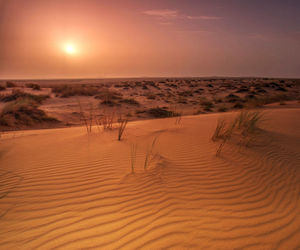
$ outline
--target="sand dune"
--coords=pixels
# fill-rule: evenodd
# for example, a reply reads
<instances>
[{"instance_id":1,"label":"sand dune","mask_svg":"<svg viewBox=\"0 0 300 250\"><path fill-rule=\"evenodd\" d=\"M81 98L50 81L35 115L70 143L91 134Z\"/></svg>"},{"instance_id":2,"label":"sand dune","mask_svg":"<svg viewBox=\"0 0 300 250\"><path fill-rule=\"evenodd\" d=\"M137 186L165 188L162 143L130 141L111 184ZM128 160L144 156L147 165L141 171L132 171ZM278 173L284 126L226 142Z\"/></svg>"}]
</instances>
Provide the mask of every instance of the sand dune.
<instances>
[{"instance_id":1,"label":"sand dune","mask_svg":"<svg viewBox=\"0 0 300 250\"><path fill-rule=\"evenodd\" d=\"M254 146L245 148L230 144L226 145L220 157L215 156L217 145L210 140L219 114L184 117L181 125L174 125L174 118L159 120L133 122L129 124L122 142L117 141L117 131L99 132L95 129L91 135L87 135L84 128L79 127L59 129L27 131L4 134L0 141L0 249L184 249L291 249L300 248L300 119L300 109L286 109L266 110L264 130ZM156 156L145 172L144 161L147 148L157 136L157 142L154 149ZM132 144L137 145L135 174L131 174L131 162L130 157Z\"/></svg>"}]
</instances>

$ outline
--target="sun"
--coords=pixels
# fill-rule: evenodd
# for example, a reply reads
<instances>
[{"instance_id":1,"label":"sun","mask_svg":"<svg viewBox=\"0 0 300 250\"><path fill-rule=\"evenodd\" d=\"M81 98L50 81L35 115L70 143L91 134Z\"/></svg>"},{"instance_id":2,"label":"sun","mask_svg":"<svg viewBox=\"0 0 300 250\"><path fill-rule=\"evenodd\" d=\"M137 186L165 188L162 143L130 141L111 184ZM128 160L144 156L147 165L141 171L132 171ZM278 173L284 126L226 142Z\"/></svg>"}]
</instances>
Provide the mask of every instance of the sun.
<instances>
[{"instance_id":1,"label":"sun","mask_svg":"<svg viewBox=\"0 0 300 250\"><path fill-rule=\"evenodd\" d=\"M76 47L75 49L74 45L70 44L66 44L64 48L65 52L68 54L75 54L76 52Z\"/></svg>"}]
</instances>

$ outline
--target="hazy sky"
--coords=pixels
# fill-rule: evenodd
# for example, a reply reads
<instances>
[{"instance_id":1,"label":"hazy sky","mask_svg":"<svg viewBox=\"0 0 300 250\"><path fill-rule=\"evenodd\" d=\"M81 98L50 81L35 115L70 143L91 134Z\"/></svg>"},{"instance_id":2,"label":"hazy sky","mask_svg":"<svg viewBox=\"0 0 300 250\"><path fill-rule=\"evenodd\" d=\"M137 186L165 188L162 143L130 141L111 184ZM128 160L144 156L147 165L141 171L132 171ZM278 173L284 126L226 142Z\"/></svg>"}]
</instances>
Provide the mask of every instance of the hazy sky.
<instances>
[{"instance_id":1,"label":"hazy sky","mask_svg":"<svg viewBox=\"0 0 300 250\"><path fill-rule=\"evenodd\" d=\"M259 76L282 77L300 77L300 0L154 0L150 1L136 0L8 0L0 0L0 78L74 78L161 76Z\"/></svg>"}]
</instances>

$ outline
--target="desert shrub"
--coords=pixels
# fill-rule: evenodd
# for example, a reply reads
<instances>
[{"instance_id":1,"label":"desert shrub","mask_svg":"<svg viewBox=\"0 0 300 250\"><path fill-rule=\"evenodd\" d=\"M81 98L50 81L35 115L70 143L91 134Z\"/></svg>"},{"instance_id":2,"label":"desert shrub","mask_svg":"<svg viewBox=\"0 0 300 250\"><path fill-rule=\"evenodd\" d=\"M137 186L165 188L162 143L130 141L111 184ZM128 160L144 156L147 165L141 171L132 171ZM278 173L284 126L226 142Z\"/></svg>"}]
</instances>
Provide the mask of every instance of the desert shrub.
<instances>
[{"instance_id":1,"label":"desert shrub","mask_svg":"<svg viewBox=\"0 0 300 250\"><path fill-rule=\"evenodd\" d=\"M156 95L152 94L148 94L147 97L147 99L151 100L155 100L156 99Z\"/></svg>"},{"instance_id":2,"label":"desert shrub","mask_svg":"<svg viewBox=\"0 0 300 250\"><path fill-rule=\"evenodd\" d=\"M265 96L257 97L250 99L246 99L245 101L247 106L250 107L261 107L267 104L269 104L279 102L287 101L289 100L293 100L293 97L283 94L279 94L277 95Z\"/></svg>"},{"instance_id":3,"label":"desert shrub","mask_svg":"<svg viewBox=\"0 0 300 250\"><path fill-rule=\"evenodd\" d=\"M244 104L242 102L238 102L234 104L233 107L235 109L240 109L244 108Z\"/></svg>"},{"instance_id":4,"label":"desert shrub","mask_svg":"<svg viewBox=\"0 0 300 250\"><path fill-rule=\"evenodd\" d=\"M18 86L14 83L10 81L7 81L6 84L7 89L8 88L13 88Z\"/></svg>"},{"instance_id":5,"label":"desert shrub","mask_svg":"<svg viewBox=\"0 0 300 250\"><path fill-rule=\"evenodd\" d=\"M178 116L178 113L174 112L175 111L170 111L164 108L156 107L158 108L151 108L147 110L147 113L156 118L160 118L173 117Z\"/></svg>"},{"instance_id":6,"label":"desert shrub","mask_svg":"<svg viewBox=\"0 0 300 250\"><path fill-rule=\"evenodd\" d=\"M41 90L41 88L39 84L31 83L29 83L25 85L26 87L31 88L34 90Z\"/></svg>"},{"instance_id":7,"label":"desert shrub","mask_svg":"<svg viewBox=\"0 0 300 250\"><path fill-rule=\"evenodd\" d=\"M120 100L120 102L132 105L138 106L141 104L139 102L132 98L127 98L129 99L124 99Z\"/></svg>"},{"instance_id":8,"label":"desert shrub","mask_svg":"<svg viewBox=\"0 0 300 250\"><path fill-rule=\"evenodd\" d=\"M50 96L48 95L35 95L23 92L24 91L17 90L13 90L11 94L4 95L0 95L0 101L4 102L8 102L13 101L20 99L24 99L25 98L33 101L39 104L40 104Z\"/></svg>"},{"instance_id":9,"label":"desert shrub","mask_svg":"<svg viewBox=\"0 0 300 250\"><path fill-rule=\"evenodd\" d=\"M284 87L278 86L280 87L276 88L276 92L277 91L287 92L287 91Z\"/></svg>"},{"instance_id":10,"label":"desert shrub","mask_svg":"<svg viewBox=\"0 0 300 250\"><path fill-rule=\"evenodd\" d=\"M238 96L231 93L232 94L227 95L225 98L227 102L234 103L242 100L241 99L239 96Z\"/></svg>"},{"instance_id":11,"label":"desert shrub","mask_svg":"<svg viewBox=\"0 0 300 250\"><path fill-rule=\"evenodd\" d=\"M214 106L214 104L210 101L206 100L202 100L200 103L202 107L203 105L203 109L208 112L213 111L211 110Z\"/></svg>"},{"instance_id":12,"label":"desert shrub","mask_svg":"<svg viewBox=\"0 0 300 250\"><path fill-rule=\"evenodd\" d=\"M93 96L98 94L99 93L99 89L97 87L88 85L58 85L52 87L52 92L56 94L56 96L60 97L65 98L73 96Z\"/></svg>"},{"instance_id":13,"label":"desert shrub","mask_svg":"<svg viewBox=\"0 0 300 250\"><path fill-rule=\"evenodd\" d=\"M0 114L0 126L5 127L10 127L14 128L25 127L42 124L47 123L55 123L59 122L57 119L47 116L45 112L39 109L38 108L38 104L30 99L24 98L26 99L20 99L6 105L3 109Z\"/></svg>"},{"instance_id":14,"label":"desert shrub","mask_svg":"<svg viewBox=\"0 0 300 250\"><path fill-rule=\"evenodd\" d=\"M218 109L218 112L226 112L228 109L227 110L226 106L222 106L218 107L217 111Z\"/></svg>"},{"instance_id":15,"label":"desert shrub","mask_svg":"<svg viewBox=\"0 0 300 250\"><path fill-rule=\"evenodd\" d=\"M222 103L223 102L222 98L218 97L214 97L213 99L214 103Z\"/></svg>"},{"instance_id":16,"label":"desert shrub","mask_svg":"<svg viewBox=\"0 0 300 250\"><path fill-rule=\"evenodd\" d=\"M0 86L0 91L2 91L6 90L6 87L1 85Z\"/></svg>"},{"instance_id":17,"label":"desert shrub","mask_svg":"<svg viewBox=\"0 0 300 250\"><path fill-rule=\"evenodd\" d=\"M113 106L120 105L118 103L113 100L107 99L104 100L100 103L104 105L111 106L112 107Z\"/></svg>"},{"instance_id":18,"label":"desert shrub","mask_svg":"<svg viewBox=\"0 0 300 250\"><path fill-rule=\"evenodd\" d=\"M244 86L241 87L241 88L236 91L236 93L242 93L250 91L249 90L249 88Z\"/></svg>"},{"instance_id":19,"label":"desert shrub","mask_svg":"<svg viewBox=\"0 0 300 250\"><path fill-rule=\"evenodd\" d=\"M187 104L188 102L188 100L184 97L179 96L178 100L177 101L178 103L183 104Z\"/></svg>"},{"instance_id":20,"label":"desert shrub","mask_svg":"<svg viewBox=\"0 0 300 250\"><path fill-rule=\"evenodd\" d=\"M101 89L97 95L96 94L95 99L99 99L102 100L102 103L108 105L116 105L115 100L121 100L122 98L122 94L116 91L112 91L107 89Z\"/></svg>"}]
</instances>

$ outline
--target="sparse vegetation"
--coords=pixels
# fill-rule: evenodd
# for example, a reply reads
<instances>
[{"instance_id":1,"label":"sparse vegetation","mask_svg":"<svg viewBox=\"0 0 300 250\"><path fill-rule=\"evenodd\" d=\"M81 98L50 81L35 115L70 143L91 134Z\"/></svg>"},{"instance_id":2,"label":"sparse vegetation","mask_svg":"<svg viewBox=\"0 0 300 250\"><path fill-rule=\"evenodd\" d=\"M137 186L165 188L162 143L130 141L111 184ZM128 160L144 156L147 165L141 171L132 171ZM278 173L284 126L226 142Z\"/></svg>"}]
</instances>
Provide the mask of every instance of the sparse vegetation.
<instances>
[{"instance_id":1,"label":"sparse vegetation","mask_svg":"<svg viewBox=\"0 0 300 250\"><path fill-rule=\"evenodd\" d=\"M92 132L93 119L94 115L94 111L93 107L91 103L89 105L89 113L87 116L86 114L83 109L83 108L79 99L77 99L78 104L79 108L80 121L83 122L83 123L86 128L88 134Z\"/></svg>"},{"instance_id":2,"label":"sparse vegetation","mask_svg":"<svg viewBox=\"0 0 300 250\"><path fill-rule=\"evenodd\" d=\"M52 87L52 92L56 94L57 97L68 98L66 97L77 96L93 96L98 94L99 92L99 88L94 86L86 85L58 85Z\"/></svg>"},{"instance_id":3,"label":"sparse vegetation","mask_svg":"<svg viewBox=\"0 0 300 250\"><path fill-rule=\"evenodd\" d=\"M12 94L0 95L0 101L4 102L8 102L13 101L20 99L25 99L25 98L33 101L39 104L40 104L50 96L46 95L35 95L24 92L20 90L12 90Z\"/></svg>"},{"instance_id":4,"label":"sparse vegetation","mask_svg":"<svg viewBox=\"0 0 300 250\"><path fill-rule=\"evenodd\" d=\"M124 99L120 100L120 102L132 105L138 106L141 104L139 102L132 98L127 98L129 99Z\"/></svg>"},{"instance_id":5,"label":"sparse vegetation","mask_svg":"<svg viewBox=\"0 0 300 250\"><path fill-rule=\"evenodd\" d=\"M259 124L262 120L263 114L258 111L252 111L246 110L248 111L241 111L234 119L230 120L220 119L218 122L212 138L213 141L220 141L219 147L216 152L216 157L220 154L225 144L231 139L234 134L239 137L241 142L243 142L247 145L252 138L257 130L258 132Z\"/></svg>"},{"instance_id":6,"label":"sparse vegetation","mask_svg":"<svg viewBox=\"0 0 300 250\"><path fill-rule=\"evenodd\" d=\"M152 142L150 146L148 146L146 153L144 165L144 170L146 170L151 162L154 158L155 156L153 152L154 150L154 148L156 144L158 137L155 137Z\"/></svg>"},{"instance_id":7,"label":"sparse vegetation","mask_svg":"<svg viewBox=\"0 0 300 250\"><path fill-rule=\"evenodd\" d=\"M13 88L18 86L13 82L9 81L8 81L6 83L6 87L9 88Z\"/></svg>"},{"instance_id":8,"label":"sparse vegetation","mask_svg":"<svg viewBox=\"0 0 300 250\"><path fill-rule=\"evenodd\" d=\"M32 100L27 98L19 99L11 103L8 103L3 109L0 114L0 126L9 129L13 128L15 129L41 125L50 123L52 124L60 122L57 119L47 116L46 113L38 108L38 104Z\"/></svg>"},{"instance_id":9,"label":"sparse vegetation","mask_svg":"<svg viewBox=\"0 0 300 250\"><path fill-rule=\"evenodd\" d=\"M41 90L41 88L39 84L31 83L29 83L25 85L26 87L31 88L34 90Z\"/></svg>"},{"instance_id":10,"label":"sparse vegetation","mask_svg":"<svg viewBox=\"0 0 300 250\"><path fill-rule=\"evenodd\" d=\"M113 128L114 117L114 113L112 113L109 115L104 114L102 118L100 123L102 124L104 130L112 130Z\"/></svg>"},{"instance_id":11,"label":"sparse vegetation","mask_svg":"<svg viewBox=\"0 0 300 250\"><path fill-rule=\"evenodd\" d=\"M134 174L136 160L137 144L132 144L131 147L131 173Z\"/></svg>"},{"instance_id":12,"label":"sparse vegetation","mask_svg":"<svg viewBox=\"0 0 300 250\"><path fill-rule=\"evenodd\" d=\"M174 112L175 111L170 111L164 108L156 107L158 108L152 108L148 110L147 109L147 113L148 113L152 116L156 118L160 118L173 117L178 116L178 113Z\"/></svg>"},{"instance_id":13,"label":"sparse vegetation","mask_svg":"<svg viewBox=\"0 0 300 250\"><path fill-rule=\"evenodd\" d=\"M127 119L123 119L121 116L118 121L119 126L118 129L118 140L121 141L123 134L127 125L128 121Z\"/></svg>"}]
</instances>

